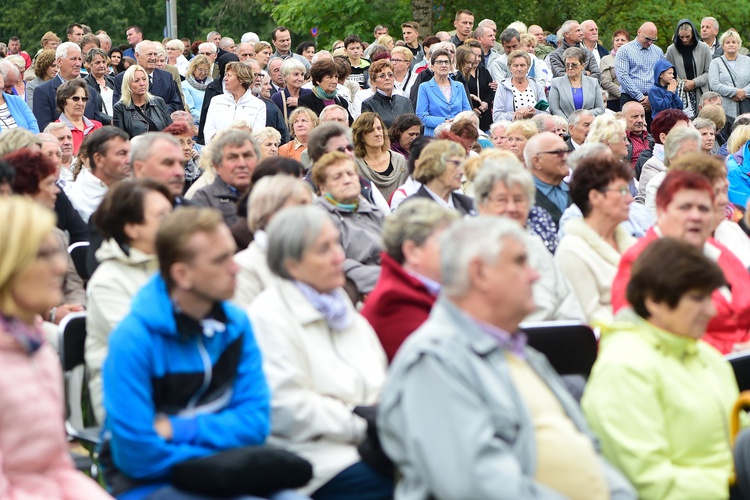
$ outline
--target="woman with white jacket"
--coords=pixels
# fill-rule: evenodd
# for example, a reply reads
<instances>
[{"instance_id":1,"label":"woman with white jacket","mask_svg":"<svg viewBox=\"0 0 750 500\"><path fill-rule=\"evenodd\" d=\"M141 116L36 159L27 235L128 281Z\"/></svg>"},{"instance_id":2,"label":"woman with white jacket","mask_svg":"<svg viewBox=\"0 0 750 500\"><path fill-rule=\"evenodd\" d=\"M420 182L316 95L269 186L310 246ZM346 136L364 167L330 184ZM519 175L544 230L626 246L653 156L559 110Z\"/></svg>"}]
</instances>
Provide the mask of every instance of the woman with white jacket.
<instances>
[{"instance_id":1,"label":"woman with white jacket","mask_svg":"<svg viewBox=\"0 0 750 500\"><path fill-rule=\"evenodd\" d=\"M374 420L360 417L378 402L386 371L387 361L379 340L369 323L356 311L342 286L346 283L343 267L345 256L339 242L339 234L326 212L315 206L287 208L275 215L268 227L267 255L270 269L280 279L258 296L248 309L256 338L263 355L263 367L272 395L271 436L267 443L278 445L303 457L313 464L314 478L301 492L318 500L335 498L360 499L385 499L393 496L393 478L379 472L360 458L357 446L374 434Z\"/></svg>"},{"instance_id":2,"label":"woman with white jacket","mask_svg":"<svg viewBox=\"0 0 750 500\"><path fill-rule=\"evenodd\" d=\"M583 214L583 219L570 220L566 226L566 233L558 246L554 261L571 284L589 322L594 320L609 321L613 319L611 296L612 283L617 273L621 256L636 240L632 237L621 223L629 219L629 205L633 200L628 184L632 176L630 168L614 158L589 157L582 160L576 168L570 186L571 197Z\"/></svg>"},{"instance_id":3,"label":"woman with white jacket","mask_svg":"<svg viewBox=\"0 0 750 500\"><path fill-rule=\"evenodd\" d=\"M94 412L99 424L104 422L103 394L101 370L108 353L108 339L111 332L129 312L132 298L158 268L155 247L156 233L163 218L172 211L172 196L166 187L157 181L145 179L134 181L121 181L110 189L92 219L102 233L104 240L95 255L100 263L90 280L87 289L88 298L87 333L85 351L86 364L89 371L89 388Z\"/></svg>"},{"instance_id":4,"label":"woman with white jacket","mask_svg":"<svg viewBox=\"0 0 750 500\"><path fill-rule=\"evenodd\" d=\"M266 106L261 100L253 95L251 90L254 79L254 75L252 69L244 63L234 61L226 65L224 80L224 93L213 98L209 104L204 131L204 137L207 145L218 131L228 128L237 120L244 120L249 123L253 130L259 130L266 126Z\"/></svg>"}]
</instances>

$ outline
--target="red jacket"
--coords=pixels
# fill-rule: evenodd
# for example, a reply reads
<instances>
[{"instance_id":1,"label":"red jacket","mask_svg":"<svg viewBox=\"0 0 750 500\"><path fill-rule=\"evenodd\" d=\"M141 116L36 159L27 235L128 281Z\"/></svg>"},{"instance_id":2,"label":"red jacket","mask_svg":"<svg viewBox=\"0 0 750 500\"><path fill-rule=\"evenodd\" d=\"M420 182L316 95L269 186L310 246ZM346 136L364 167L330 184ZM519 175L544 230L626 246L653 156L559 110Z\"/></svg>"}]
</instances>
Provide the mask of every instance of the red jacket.
<instances>
[{"instance_id":1,"label":"red jacket","mask_svg":"<svg viewBox=\"0 0 750 500\"><path fill-rule=\"evenodd\" d=\"M384 251L381 256L381 272L375 287L366 300L361 313L370 323L378 336L390 362L404 340L422 324L428 317L436 298L430 293L422 282L405 271L402 266Z\"/></svg>"},{"instance_id":2,"label":"red jacket","mask_svg":"<svg viewBox=\"0 0 750 500\"><path fill-rule=\"evenodd\" d=\"M717 263L722 270L731 292L731 299L726 298L726 289L715 290L712 296L712 301L717 311L717 314L711 321L703 339L724 354L732 352L733 344L750 341L750 275L735 255L725 247L710 237L704 245L704 253ZM613 282L611 295L614 313L628 304L626 297L626 289L631 273L632 264L648 244L660 237L653 228L622 256L617 274Z\"/></svg>"}]
</instances>

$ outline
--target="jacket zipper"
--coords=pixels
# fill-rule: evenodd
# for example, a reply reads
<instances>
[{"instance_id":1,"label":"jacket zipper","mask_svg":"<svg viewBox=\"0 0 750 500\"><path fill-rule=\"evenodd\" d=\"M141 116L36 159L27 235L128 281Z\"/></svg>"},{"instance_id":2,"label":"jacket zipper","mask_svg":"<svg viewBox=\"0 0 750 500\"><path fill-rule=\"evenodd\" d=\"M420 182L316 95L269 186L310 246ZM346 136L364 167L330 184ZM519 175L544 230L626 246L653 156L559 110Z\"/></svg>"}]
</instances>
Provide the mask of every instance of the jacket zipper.
<instances>
[{"instance_id":1,"label":"jacket zipper","mask_svg":"<svg viewBox=\"0 0 750 500\"><path fill-rule=\"evenodd\" d=\"M204 372L204 379L200 388L193 396L190 400L187 406L190 410L196 407L198 402L208 389L212 380L212 366L210 358L204 344L203 337L202 335L198 337L198 350L203 364Z\"/></svg>"}]
</instances>

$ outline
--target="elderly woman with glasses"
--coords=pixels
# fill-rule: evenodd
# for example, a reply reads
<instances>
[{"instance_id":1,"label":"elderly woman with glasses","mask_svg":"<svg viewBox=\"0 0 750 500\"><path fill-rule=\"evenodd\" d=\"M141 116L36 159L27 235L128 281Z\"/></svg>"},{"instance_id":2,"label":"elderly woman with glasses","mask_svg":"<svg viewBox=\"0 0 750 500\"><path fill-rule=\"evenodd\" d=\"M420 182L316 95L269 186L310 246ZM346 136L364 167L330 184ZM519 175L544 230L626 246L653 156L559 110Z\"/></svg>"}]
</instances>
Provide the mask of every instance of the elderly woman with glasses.
<instances>
[{"instance_id":1,"label":"elderly woman with glasses","mask_svg":"<svg viewBox=\"0 0 750 500\"><path fill-rule=\"evenodd\" d=\"M185 77L189 66L189 62L183 54L185 47L184 43L178 39L171 39L165 45L165 49L167 56L166 64L176 67L181 76Z\"/></svg>"},{"instance_id":2,"label":"elderly woman with glasses","mask_svg":"<svg viewBox=\"0 0 750 500\"><path fill-rule=\"evenodd\" d=\"M361 113L372 112L377 113L380 117L385 127L389 129L396 119L405 114L413 114L414 110L411 102L408 98L395 94L394 79L394 67L388 60L383 59L373 62L369 70L371 84L376 91L373 95L362 102Z\"/></svg>"},{"instance_id":3,"label":"elderly woman with glasses","mask_svg":"<svg viewBox=\"0 0 750 500\"><path fill-rule=\"evenodd\" d=\"M438 204L455 210L462 216L477 214L473 199L456 191L461 189L464 172L463 166L466 159L466 151L464 147L455 142L446 140L439 140L431 143L424 148L415 164L413 178L422 185L416 193L408 198L425 198L433 201Z\"/></svg>"},{"instance_id":4,"label":"elderly woman with glasses","mask_svg":"<svg viewBox=\"0 0 750 500\"><path fill-rule=\"evenodd\" d=\"M533 285L534 301L537 309L525 319L529 321L570 320L586 321L583 310L567 279L558 268L546 243L534 229L532 213L536 190L532 174L511 156L506 153L503 157L482 159L479 172L473 181L479 215L503 216L512 219L526 229L529 234L527 245L531 267L538 271L540 278Z\"/></svg>"},{"instance_id":5,"label":"elderly woman with glasses","mask_svg":"<svg viewBox=\"0 0 750 500\"><path fill-rule=\"evenodd\" d=\"M605 107L599 82L595 78L584 75L584 69L587 59L586 53L580 47L570 47L564 51L563 56L565 67L566 75L561 77L553 78L549 94L549 104L551 113L567 119L573 111L580 109L586 109L596 116L603 114Z\"/></svg>"},{"instance_id":6,"label":"elderly woman with glasses","mask_svg":"<svg viewBox=\"0 0 750 500\"><path fill-rule=\"evenodd\" d=\"M198 55L191 60L185 74L185 79L182 83L182 88L185 98L185 102L196 125L200 123L200 117L207 86L214 80L210 75L211 61L204 55Z\"/></svg>"},{"instance_id":7,"label":"elderly woman with glasses","mask_svg":"<svg viewBox=\"0 0 750 500\"><path fill-rule=\"evenodd\" d=\"M460 83L449 78L452 69L451 56L447 50L435 50L431 55L430 60L434 74L433 79L419 85L416 109L416 113L422 121L425 127L424 135L434 135L435 128L442 123L451 122L456 115L463 111L471 111L465 87Z\"/></svg>"},{"instance_id":8,"label":"elderly woman with glasses","mask_svg":"<svg viewBox=\"0 0 750 500\"><path fill-rule=\"evenodd\" d=\"M77 154L85 137L90 133L95 130L102 127L102 123L98 121L89 119L83 115L89 98L89 90L85 80L78 78L79 79L68 80L58 87L56 94L56 104L61 113L57 121L65 124L71 132L73 139L73 155Z\"/></svg>"},{"instance_id":9,"label":"elderly woman with glasses","mask_svg":"<svg viewBox=\"0 0 750 500\"><path fill-rule=\"evenodd\" d=\"M612 158L589 157L582 160L575 170L570 186L570 195L583 214L583 219L571 219L566 226L566 233L558 246L555 257L557 265L570 282L577 297L583 308L587 321L612 319L612 283L617 272L621 256L636 241L621 224L629 215L629 204L634 200L627 185L633 176L630 167Z\"/></svg>"}]
</instances>

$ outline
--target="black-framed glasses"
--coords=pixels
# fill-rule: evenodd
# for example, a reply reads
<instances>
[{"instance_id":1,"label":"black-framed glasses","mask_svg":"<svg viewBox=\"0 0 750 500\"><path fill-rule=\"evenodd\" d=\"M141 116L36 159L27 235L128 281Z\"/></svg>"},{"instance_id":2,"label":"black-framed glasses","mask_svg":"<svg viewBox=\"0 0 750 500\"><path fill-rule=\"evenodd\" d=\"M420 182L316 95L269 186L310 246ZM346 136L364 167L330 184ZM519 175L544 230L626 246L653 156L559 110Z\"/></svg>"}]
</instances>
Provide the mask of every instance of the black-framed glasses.
<instances>
[{"instance_id":1,"label":"black-framed glasses","mask_svg":"<svg viewBox=\"0 0 750 500\"><path fill-rule=\"evenodd\" d=\"M600 190L601 192L605 193L610 191L614 192L619 193L621 197L626 197L629 193L630 195L630 190L626 187L623 187L619 188L604 188Z\"/></svg>"},{"instance_id":2,"label":"black-framed glasses","mask_svg":"<svg viewBox=\"0 0 750 500\"><path fill-rule=\"evenodd\" d=\"M560 158L562 158L570 153L568 149L558 149L560 150L545 151L541 151L537 153L540 154L550 154L558 156Z\"/></svg>"},{"instance_id":3,"label":"black-framed glasses","mask_svg":"<svg viewBox=\"0 0 750 500\"><path fill-rule=\"evenodd\" d=\"M434 64L437 65L449 65L450 63L450 61L448 60L436 60Z\"/></svg>"},{"instance_id":4,"label":"black-framed glasses","mask_svg":"<svg viewBox=\"0 0 750 500\"><path fill-rule=\"evenodd\" d=\"M81 102L81 101L85 103L89 100L89 98L84 96L83 97L79 96L72 96L69 98L75 102Z\"/></svg>"},{"instance_id":5,"label":"black-framed glasses","mask_svg":"<svg viewBox=\"0 0 750 500\"><path fill-rule=\"evenodd\" d=\"M352 144L348 144L345 146L343 146L336 148L336 151L338 151L342 153L345 153L346 151L353 152L354 150L354 145Z\"/></svg>"},{"instance_id":6,"label":"black-framed glasses","mask_svg":"<svg viewBox=\"0 0 750 500\"><path fill-rule=\"evenodd\" d=\"M650 43L655 43L658 41L658 37L652 38L644 35L645 42L646 41Z\"/></svg>"}]
</instances>

